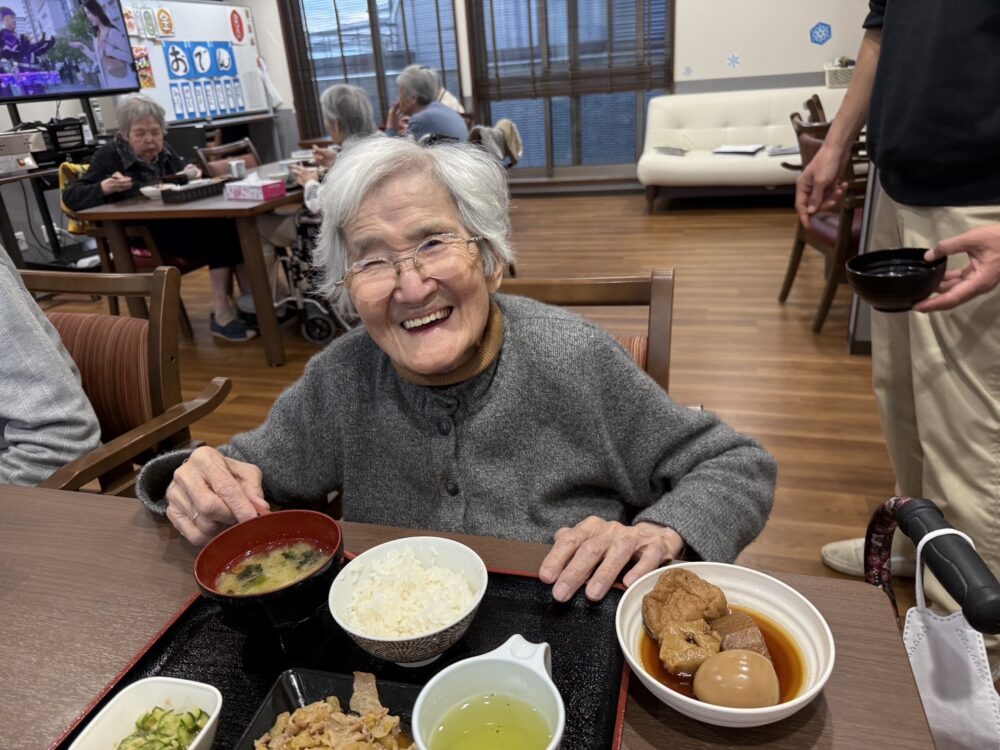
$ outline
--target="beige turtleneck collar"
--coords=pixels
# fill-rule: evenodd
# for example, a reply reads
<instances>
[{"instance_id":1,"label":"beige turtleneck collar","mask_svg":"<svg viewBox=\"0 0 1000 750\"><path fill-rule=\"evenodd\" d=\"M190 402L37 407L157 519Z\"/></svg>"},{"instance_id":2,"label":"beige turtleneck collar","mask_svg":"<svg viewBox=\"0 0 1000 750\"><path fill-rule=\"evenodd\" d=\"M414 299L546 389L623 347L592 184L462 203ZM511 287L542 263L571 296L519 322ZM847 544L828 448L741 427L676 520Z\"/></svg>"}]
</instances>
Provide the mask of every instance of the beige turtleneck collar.
<instances>
[{"instance_id":1,"label":"beige turtleneck collar","mask_svg":"<svg viewBox=\"0 0 1000 750\"><path fill-rule=\"evenodd\" d=\"M393 365L399 375L412 384L423 386L450 386L470 379L480 374L492 365L499 353L504 339L504 326L503 315L495 301L491 298L490 309L482 341L472 357L466 362L454 370L444 373L427 375L418 373L395 363Z\"/></svg>"}]
</instances>

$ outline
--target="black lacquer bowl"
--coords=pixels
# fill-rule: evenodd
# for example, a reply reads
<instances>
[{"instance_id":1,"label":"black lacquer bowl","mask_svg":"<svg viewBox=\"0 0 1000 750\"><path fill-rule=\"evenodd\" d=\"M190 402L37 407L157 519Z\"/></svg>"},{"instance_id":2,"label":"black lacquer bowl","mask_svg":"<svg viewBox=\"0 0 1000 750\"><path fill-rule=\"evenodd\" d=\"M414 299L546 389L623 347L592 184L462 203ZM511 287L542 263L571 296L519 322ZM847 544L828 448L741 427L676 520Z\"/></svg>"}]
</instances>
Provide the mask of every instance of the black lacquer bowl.
<instances>
[{"instance_id":1,"label":"black lacquer bowl","mask_svg":"<svg viewBox=\"0 0 1000 750\"><path fill-rule=\"evenodd\" d=\"M326 602L331 583L340 569L343 556L343 540L341 528L335 520L319 512L304 510L285 510L256 517L227 529L208 543L195 560L195 577L202 595L219 604L223 622L228 626L246 633L264 634L301 625L311 618ZM220 573L235 562L254 552L299 540L310 541L332 555L325 564L304 578L272 591L256 594L226 594L215 589L215 583Z\"/></svg>"},{"instance_id":2,"label":"black lacquer bowl","mask_svg":"<svg viewBox=\"0 0 1000 750\"><path fill-rule=\"evenodd\" d=\"M914 304L927 297L937 289L946 270L946 259L942 258L932 262L924 260L925 248L896 248L870 252L855 256L846 262L847 281L855 293L877 310L884 312L902 312L910 310Z\"/></svg>"}]
</instances>

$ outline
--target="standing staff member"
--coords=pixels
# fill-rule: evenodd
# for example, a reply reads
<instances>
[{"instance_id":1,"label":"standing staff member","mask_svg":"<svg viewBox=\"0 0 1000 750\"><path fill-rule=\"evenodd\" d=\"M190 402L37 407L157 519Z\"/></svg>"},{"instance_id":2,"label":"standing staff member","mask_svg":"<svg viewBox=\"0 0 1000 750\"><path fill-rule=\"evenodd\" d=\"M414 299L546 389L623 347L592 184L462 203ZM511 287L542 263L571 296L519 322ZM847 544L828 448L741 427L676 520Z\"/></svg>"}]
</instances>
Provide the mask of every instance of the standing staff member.
<instances>
[{"instance_id":1,"label":"standing staff member","mask_svg":"<svg viewBox=\"0 0 1000 750\"><path fill-rule=\"evenodd\" d=\"M804 223L837 200L844 186L836 182L849 156L849 147L868 117L868 149L880 171L882 189L873 226L872 247L973 247L971 232L995 234L1000 217L1000 111L997 101L997 81L1000 74L1000 4L992 0L965 0L957 5L938 0L872 0L853 80L821 150L799 178L795 205ZM978 551L996 574L1000 572L1000 320L1000 290L995 289L948 312L894 314L872 313L873 385L899 494L927 497L939 503L950 523L973 537ZM823 550L824 563L843 572L862 575L862 539L828 544ZM938 604L954 610L955 604L936 580L928 575L926 592ZM960 282L965 256L950 255L951 274L944 290ZM999 653L995 639L987 639L996 678ZM950 305L946 298L938 305L931 299L920 306L923 311ZM965 279L980 277L977 258ZM986 290L988 282L971 291Z\"/></svg>"}]
</instances>

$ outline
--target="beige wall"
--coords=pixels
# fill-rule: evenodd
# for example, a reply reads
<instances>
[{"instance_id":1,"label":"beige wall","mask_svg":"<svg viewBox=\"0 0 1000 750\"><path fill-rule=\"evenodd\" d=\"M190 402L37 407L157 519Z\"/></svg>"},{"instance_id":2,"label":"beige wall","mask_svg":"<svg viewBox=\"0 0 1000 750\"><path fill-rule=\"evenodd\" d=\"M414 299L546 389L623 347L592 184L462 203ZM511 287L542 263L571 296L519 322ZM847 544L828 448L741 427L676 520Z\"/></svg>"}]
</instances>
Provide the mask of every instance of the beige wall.
<instances>
[{"instance_id":1,"label":"beige wall","mask_svg":"<svg viewBox=\"0 0 1000 750\"><path fill-rule=\"evenodd\" d=\"M674 79L679 85L687 82L822 73L823 65L842 55L856 57L863 31L861 25L868 11L868 0L676 0ZM825 44L817 45L810 40L810 29L820 21L830 25L833 33Z\"/></svg>"},{"instance_id":2,"label":"beige wall","mask_svg":"<svg viewBox=\"0 0 1000 750\"><path fill-rule=\"evenodd\" d=\"M294 109L291 81L286 58L284 42L278 10L278 3L282 0L240 0L242 4L250 8L254 18L260 55L266 62L271 80L283 100L281 109Z\"/></svg>"}]
</instances>

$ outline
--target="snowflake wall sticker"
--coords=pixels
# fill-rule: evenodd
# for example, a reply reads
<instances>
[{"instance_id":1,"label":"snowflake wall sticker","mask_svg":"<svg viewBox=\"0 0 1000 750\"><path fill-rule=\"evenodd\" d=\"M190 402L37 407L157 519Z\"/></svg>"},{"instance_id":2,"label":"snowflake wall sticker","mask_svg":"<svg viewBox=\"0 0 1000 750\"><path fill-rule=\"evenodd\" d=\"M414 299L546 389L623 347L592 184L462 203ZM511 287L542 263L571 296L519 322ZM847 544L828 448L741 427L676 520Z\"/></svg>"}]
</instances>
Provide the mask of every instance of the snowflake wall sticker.
<instances>
[{"instance_id":1,"label":"snowflake wall sticker","mask_svg":"<svg viewBox=\"0 0 1000 750\"><path fill-rule=\"evenodd\" d=\"M832 29L831 25L825 22L819 22L810 29L810 39L813 44L819 45L823 45L831 39L832 35Z\"/></svg>"},{"instance_id":2,"label":"snowflake wall sticker","mask_svg":"<svg viewBox=\"0 0 1000 750\"><path fill-rule=\"evenodd\" d=\"M691 66L685 66L682 70L682 76L687 77L689 77L693 75L693 70Z\"/></svg>"},{"instance_id":3,"label":"snowflake wall sticker","mask_svg":"<svg viewBox=\"0 0 1000 750\"><path fill-rule=\"evenodd\" d=\"M726 61L727 66L732 69L738 68L742 63L741 56L735 53L731 53L728 57Z\"/></svg>"}]
</instances>

